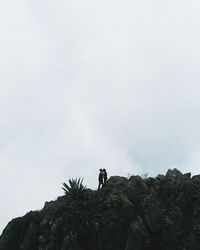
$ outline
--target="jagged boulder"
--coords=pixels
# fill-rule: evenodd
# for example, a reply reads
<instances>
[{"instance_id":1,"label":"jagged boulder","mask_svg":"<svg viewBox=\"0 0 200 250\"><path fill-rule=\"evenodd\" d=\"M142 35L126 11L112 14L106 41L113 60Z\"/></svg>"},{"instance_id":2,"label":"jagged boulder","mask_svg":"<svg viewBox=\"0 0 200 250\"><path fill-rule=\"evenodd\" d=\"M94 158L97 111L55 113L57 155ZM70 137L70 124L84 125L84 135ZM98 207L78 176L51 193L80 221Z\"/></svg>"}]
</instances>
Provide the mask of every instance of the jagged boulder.
<instances>
[{"instance_id":1,"label":"jagged boulder","mask_svg":"<svg viewBox=\"0 0 200 250\"><path fill-rule=\"evenodd\" d=\"M141 201L149 192L149 190L144 180L139 176L131 176L129 180L129 182L126 191L127 197L128 197L130 201L135 202Z\"/></svg>"},{"instance_id":2,"label":"jagged boulder","mask_svg":"<svg viewBox=\"0 0 200 250\"><path fill-rule=\"evenodd\" d=\"M161 208L159 201L159 199L155 193L152 193L146 197L143 202L143 207L145 220L147 225L150 232L155 233L159 232L161 230L163 222L163 218Z\"/></svg>"},{"instance_id":3,"label":"jagged boulder","mask_svg":"<svg viewBox=\"0 0 200 250\"><path fill-rule=\"evenodd\" d=\"M32 250L37 249L38 244L39 230L39 225L41 221L42 218L41 213L37 212L32 212L32 211L28 213L23 217L14 219L10 222L9 222L7 226L4 230L2 235L0 238L0 249L3 250L13 250L24 249L28 249Z\"/></svg>"},{"instance_id":4,"label":"jagged boulder","mask_svg":"<svg viewBox=\"0 0 200 250\"><path fill-rule=\"evenodd\" d=\"M132 223L131 223L127 241L126 243L125 250L139 250L143 249L143 250L147 249L147 248L149 244L150 236L148 231L146 227L144 222L140 216L138 216L136 220Z\"/></svg>"}]
</instances>

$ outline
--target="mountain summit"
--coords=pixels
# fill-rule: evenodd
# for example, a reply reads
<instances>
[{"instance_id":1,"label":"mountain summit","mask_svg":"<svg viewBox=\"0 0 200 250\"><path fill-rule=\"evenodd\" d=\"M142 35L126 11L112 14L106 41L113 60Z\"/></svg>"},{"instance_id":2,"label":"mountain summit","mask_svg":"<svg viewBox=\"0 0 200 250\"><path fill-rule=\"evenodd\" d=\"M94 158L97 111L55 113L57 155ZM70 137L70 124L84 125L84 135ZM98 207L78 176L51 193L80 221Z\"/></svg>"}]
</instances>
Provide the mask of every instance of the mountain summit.
<instances>
[{"instance_id":1,"label":"mountain summit","mask_svg":"<svg viewBox=\"0 0 200 250\"><path fill-rule=\"evenodd\" d=\"M200 250L200 174L192 177L190 173L183 174L176 169L171 170L169 169L165 175L159 175L155 178L148 178L144 179L139 176L132 176L128 178L116 176L110 177L105 186L101 189L96 191L85 188L79 192L66 192L66 195L57 198L57 200L45 203L44 208L40 211L31 211L22 217L13 219L4 230L0 238L0 250L187 250Z\"/></svg>"}]
</instances>

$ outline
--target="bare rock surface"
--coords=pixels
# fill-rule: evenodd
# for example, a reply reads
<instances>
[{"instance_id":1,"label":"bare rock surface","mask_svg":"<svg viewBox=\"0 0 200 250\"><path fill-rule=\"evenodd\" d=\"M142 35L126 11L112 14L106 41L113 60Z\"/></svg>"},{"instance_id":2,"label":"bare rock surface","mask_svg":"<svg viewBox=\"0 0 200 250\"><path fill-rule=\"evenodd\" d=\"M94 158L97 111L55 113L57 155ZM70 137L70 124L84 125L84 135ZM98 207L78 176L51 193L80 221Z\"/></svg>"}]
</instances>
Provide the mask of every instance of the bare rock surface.
<instances>
[{"instance_id":1,"label":"bare rock surface","mask_svg":"<svg viewBox=\"0 0 200 250\"><path fill-rule=\"evenodd\" d=\"M0 250L200 250L200 175L191 177L190 173L183 174L177 169L167 171L166 175L159 175L155 178L151 178L143 179L139 176L132 176L128 179L124 177L114 176L109 178L105 187L97 191L87 189L77 197L66 195L59 197L56 201L46 202L44 208L40 211L31 211L22 217L13 219L7 226L0 237Z\"/></svg>"}]
</instances>

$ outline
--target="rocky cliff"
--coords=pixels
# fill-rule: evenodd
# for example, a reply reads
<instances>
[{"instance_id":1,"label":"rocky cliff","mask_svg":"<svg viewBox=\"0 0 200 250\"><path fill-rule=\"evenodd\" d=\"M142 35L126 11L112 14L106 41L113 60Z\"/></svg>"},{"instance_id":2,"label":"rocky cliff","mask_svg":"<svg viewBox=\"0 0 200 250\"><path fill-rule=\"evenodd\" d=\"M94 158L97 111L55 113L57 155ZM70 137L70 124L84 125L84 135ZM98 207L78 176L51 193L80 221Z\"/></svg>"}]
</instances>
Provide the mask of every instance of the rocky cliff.
<instances>
[{"instance_id":1,"label":"rocky cliff","mask_svg":"<svg viewBox=\"0 0 200 250\"><path fill-rule=\"evenodd\" d=\"M32 211L28 213L23 217L13 219L4 230L0 238L0 249L3 250L66 250L174 250L200 250L200 175L191 177L191 173L183 174L175 169L167 171L166 175L159 175L155 178L151 178L143 179L139 176L132 176L128 179L123 177L114 176L109 179L105 187L98 191L87 189L79 196L74 196L66 195L59 197L56 201L46 202L44 208L40 211Z\"/></svg>"}]
</instances>

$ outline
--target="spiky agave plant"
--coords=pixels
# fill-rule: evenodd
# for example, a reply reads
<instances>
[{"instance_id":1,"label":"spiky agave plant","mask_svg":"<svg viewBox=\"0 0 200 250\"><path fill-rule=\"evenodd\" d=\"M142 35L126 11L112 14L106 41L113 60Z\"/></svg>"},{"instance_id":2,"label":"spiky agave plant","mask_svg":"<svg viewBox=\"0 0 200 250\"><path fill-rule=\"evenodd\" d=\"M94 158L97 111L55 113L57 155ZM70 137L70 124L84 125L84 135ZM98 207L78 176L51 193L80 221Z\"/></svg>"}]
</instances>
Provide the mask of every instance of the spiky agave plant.
<instances>
[{"instance_id":1,"label":"spiky agave plant","mask_svg":"<svg viewBox=\"0 0 200 250\"><path fill-rule=\"evenodd\" d=\"M76 196L82 194L84 190L87 187L83 185L83 178L78 178L76 177L75 179L71 178L70 180L69 178L69 185L68 185L65 183L63 183L63 185L62 189L64 190L65 194L70 194L68 195Z\"/></svg>"}]
</instances>

